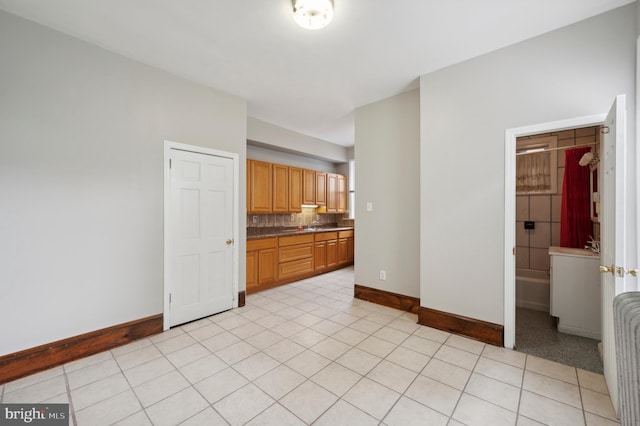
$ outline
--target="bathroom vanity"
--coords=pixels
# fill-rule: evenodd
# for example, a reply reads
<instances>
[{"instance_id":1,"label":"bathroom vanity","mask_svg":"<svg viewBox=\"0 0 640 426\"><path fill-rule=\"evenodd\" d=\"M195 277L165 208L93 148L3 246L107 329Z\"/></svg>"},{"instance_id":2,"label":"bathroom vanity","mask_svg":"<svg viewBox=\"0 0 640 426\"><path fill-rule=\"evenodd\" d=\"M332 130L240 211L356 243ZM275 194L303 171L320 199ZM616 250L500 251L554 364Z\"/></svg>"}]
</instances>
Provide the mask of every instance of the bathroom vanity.
<instances>
[{"instance_id":1,"label":"bathroom vanity","mask_svg":"<svg viewBox=\"0 0 640 426\"><path fill-rule=\"evenodd\" d=\"M549 247L551 269L550 280L550 309L551 315L558 318L557 331L601 340L601 296L599 267L600 259L599 254L585 249L561 247Z\"/></svg>"}]
</instances>

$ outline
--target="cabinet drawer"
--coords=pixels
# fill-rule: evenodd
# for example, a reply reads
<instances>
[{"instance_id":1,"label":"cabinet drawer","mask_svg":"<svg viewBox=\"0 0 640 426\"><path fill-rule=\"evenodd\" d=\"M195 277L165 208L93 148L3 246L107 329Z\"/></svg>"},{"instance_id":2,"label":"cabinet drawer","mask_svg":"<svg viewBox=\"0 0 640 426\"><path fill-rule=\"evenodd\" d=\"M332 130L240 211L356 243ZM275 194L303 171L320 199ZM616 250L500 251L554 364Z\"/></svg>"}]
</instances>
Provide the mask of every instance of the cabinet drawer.
<instances>
[{"instance_id":1,"label":"cabinet drawer","mask_svg":"<svg viewBox=\"0 0 640 426\"><path fill-rule=\"evenodd\" d=\"M281 279L286 278L297 275L310 273L313 272L313 258L307 259L301 259L284 263L279 263L279 278Z\"/></svg>"},{"instance_id":2,"label":"cabinet drawer","mask_svg":"<svg viewBox=\"0 0 640 426\"><path fill-rule=\"evenodd\" d=\"M335 240L339 237L337 232L325 232L323 233L319 233L315 235L315 241L322 241Z\"/></svg>"},{"instance_id":3,"label":"cabinet drawer","mask_svg":"<svg viewBox=\"0 0 640 426\"><path fill-rule=\"evenodd\" d=\"M283 237L279 237L279 246L282 247L293 245L308 243L312 243L314 240L314 234L306 234L304 235L299 235Z\"/></svg>"},{"instance_id":4,"label":"cabinet drawer","mask_svg":"<svg viewBox=\"0 0 640 426\"><path fill-rule=\"evenodd\" d=\"M312 259L313 255L313 243L308 243L306 244L300 244L292 246L280 247L279 252L279 262L282 263L288 262L300 259Z\"/></svg>"},{"instance_id":5,"label":"cabinet drawer","mask_svg":"<svg viewBox=\"0 0 640 426\"><path fill-rule=\"evenodd\" d=\"M339 238L350 238L354 237L354 231L352 230L347 230L345 231L339 231Z\"/></svg>"},{"instance_id":6,"label":"cabinet drawer","mask_svg":"<svg viewBox=\"0 0 640 426\"><path fill-rule=\"evenodd\" d=\"M248 251L252 251L259 250L267 248L275 248L277 245L277 238L264 238L266 239L251 240L247 240L247 244L246 249Z\"/></svg>"}]
</instances>

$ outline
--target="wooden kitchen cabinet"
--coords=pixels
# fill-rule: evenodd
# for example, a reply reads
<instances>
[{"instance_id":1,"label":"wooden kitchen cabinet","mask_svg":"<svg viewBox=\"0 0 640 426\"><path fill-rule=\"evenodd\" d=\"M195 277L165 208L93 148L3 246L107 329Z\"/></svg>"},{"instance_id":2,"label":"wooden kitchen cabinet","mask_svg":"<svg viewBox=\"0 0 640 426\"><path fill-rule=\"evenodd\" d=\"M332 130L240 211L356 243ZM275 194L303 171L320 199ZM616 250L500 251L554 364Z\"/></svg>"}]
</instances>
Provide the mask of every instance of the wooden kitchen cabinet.
<instances>
[{"instance_id":1,"label":"wooden kitchen cabinet","mask_svg":"<svg viewBox=\"0 0 640 426\"><path fill-rule=\"evenodd\" d=\"M315 204L319 206L327 206L327 173L321 172L316 172L315 175L316 186L315 195Z\"/></svg>"},{"instance_id":2,"label":"wooden kitchen cabinet","mask_svg":"<svg viewBox=\"0 0 640 426\"><path fill-rule=\"evenodd\" d=\"M247 295L252 293L334 270L353 263L354 234L352 230L306 233L259 239L247 241L246 266L247 270L246 279Z\"/></svg>"},{"instance_id":3,"label":"wooden kitchen cabinet","mask_svg":"<svg viewBox=\"0 0 640 426\"><path fill-rule=\"evenodd\" d=\"M354 230L349 230L347 231L342 231L338 232L338 264L341 265L347 264L353 262L354 256Z\"/></svg>"},{"instance_id":4,"label":"wooden kitchen cabinet","mask_svg":"<svg viewBox=\"0 0 640 426\"><path fill-rule=\"evenodd\" d=\"M272 163L253 160L248 160L248 169L249 183L247 187L250 192L248 198L249 198L248 213L272 213Z\"/></svg>"},{"instance_id":5,"label":"wooden kitchen cabinet","mask_svg":"<svg viewBox=\"0 0 640 426\"><path fill-rule=\"evenodd\" d=\"M303 195L302 204L311 205L316 205L316 171L307 169L303 169Z\"/></svg>"},{"instance_id":6,"label":"wooden kitchen cabinet","mask_svg":"<svg viewBox=\"0 0 640 426\"><path fill-rule=\"evenodd\" d=\"M252 240L247 241L246 266L246 286L247 292L257 291L263 286L271 284L277 280L277 248L278 238L266 238L268 239Z\"/></svg>"},{"instance_id":7,"label":"wooden kitchen cabinet","mask_svg":"<svg viewBox=\"0 0 640 426\"><path fill-rule=\"evenodd\" d=\"M336 193L337 201L337 213L343 213L347 211L346 201L347 199L347 194L346 177L338 174L337 181L337 195Z\"/></svg>"},{"instance_id":8,"label":"wooden kitchen cabinet","mask_svg":"<svg viewBox=\"0 0 640 426\"><path fill-rule=\"evenodd\" d=\"M342 213L347 211L347 186L346 177L335 173L328 173L254 160L247 160L247 213L278 213L301 212L304 204L312 205L325 206L327 213Z\"/></svg>"},{"instance_id":9,"label":"wooden kitchen cabinet","mask_svg":"<svg viewBox=\"0 0 640 426\"><path fill-rule=\"evenodd\" d=\"M323 233L315 234L314 261L314 267L315 271L321 271L333 267L337 265L337 244L338 232L327 232Z\"/></svg>"},{"instance_id":10,"label":"wooden kitchen cabinet","mask_svg":"<svg viewBox=\"0 0 640 426\"><path fill-rule=\"evenodd\" d=\"M338 199L336 195L338 191L338 175L331 173L327 173L327 184L326 205L328 213L334 213L338 212Z\"/></svg>"},{"instance_id":11,"label":"wooden kitchen cabinet","mask_svg":"<svg viewBox=\"0 0 640 426\"><path fill-rule=\"evenodd\" d=\"M289 188L288 193L289 197L288 206L288 212L302 212L302 204L306 204L303 200L303 169L295 167L289 167Z\"/></svg>"},{"instance_id":12,"label":"wooden kitchen cabinet","mask_svg":"<svg viewBox=\"0 0 640 426\"><path fill-rule=\"evenodd\" d=\"M305 235L282 237L279 238L278 261L278 275L280 279L285 279L300 275L305 275L314 271L314 234L305 234Z\"/></svg>"},{"instance_id":13,"label":"wooden kitchen cabinet","mask_svg":"<svg viewBox=\"0 0 640 426\"><path fill-rule=\"evenodd\" d=\"M272 195L273 199L272 204L272 213L287 213L289 210L289 167L277 164L272 164Z\"/></svg>"},{"instance_id":14,"label":"wooden kitchen cabinet","mask_svg":"<svg viewBox=\"0 0 640 426\"><path fill-rule=\"evenodd\" d=\"M347 211L346 203L347 193L346 177L338 174L331 173L327 173L327 177L326 179L327 183L326 204L328 213L343 213Z\"/></svg>"}]
</instances>

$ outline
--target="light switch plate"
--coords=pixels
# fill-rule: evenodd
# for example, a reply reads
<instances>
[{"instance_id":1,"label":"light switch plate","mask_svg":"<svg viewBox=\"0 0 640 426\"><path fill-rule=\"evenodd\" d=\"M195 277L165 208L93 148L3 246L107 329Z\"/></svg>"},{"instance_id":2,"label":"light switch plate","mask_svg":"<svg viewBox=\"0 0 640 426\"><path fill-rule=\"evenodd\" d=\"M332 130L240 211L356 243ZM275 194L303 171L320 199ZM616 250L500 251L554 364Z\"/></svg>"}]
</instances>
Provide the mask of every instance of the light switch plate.
<instances>
[{"instance_id":1,"label":"light switch plate","mask_svg":"<svg viewBox=\"0 0 640 426\"><path fill-rule=\"evenodd\" d=\"M372 212L373 210L373 206L372 202L367 202L366 204L366 208L367 212Z\"/></svg>"}]
</instances>

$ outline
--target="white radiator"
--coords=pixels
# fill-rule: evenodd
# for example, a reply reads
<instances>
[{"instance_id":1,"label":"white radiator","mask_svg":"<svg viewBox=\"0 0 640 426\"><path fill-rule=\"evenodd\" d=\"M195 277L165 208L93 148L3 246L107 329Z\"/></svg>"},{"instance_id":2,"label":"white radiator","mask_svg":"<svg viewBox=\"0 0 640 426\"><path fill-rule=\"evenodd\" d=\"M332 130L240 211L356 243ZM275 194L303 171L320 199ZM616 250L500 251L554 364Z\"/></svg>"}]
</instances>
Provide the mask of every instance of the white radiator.
<instances>
[{"instance_id":1,"label":"white radiator","mask_svg":"<svg viewBox=\"0 0 640 426\"><path fill-rule=\"evenodd\" d=\"M635 426L640 425L640 292L629 292L615 296L613 304L616 354L618 377L619 413L622 426Z\"/></svg>"}]
</instances>

